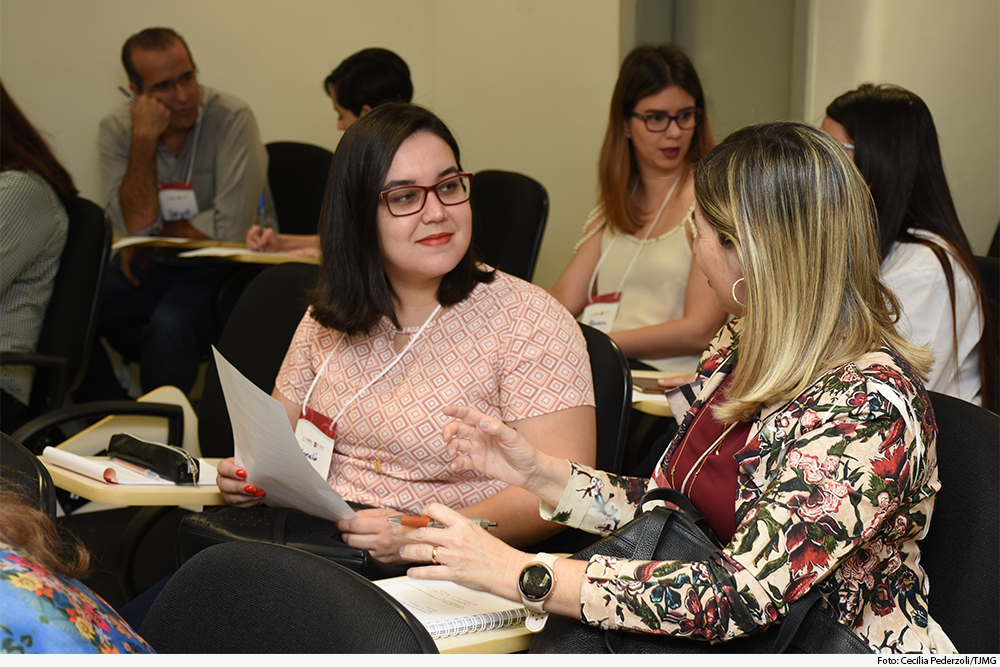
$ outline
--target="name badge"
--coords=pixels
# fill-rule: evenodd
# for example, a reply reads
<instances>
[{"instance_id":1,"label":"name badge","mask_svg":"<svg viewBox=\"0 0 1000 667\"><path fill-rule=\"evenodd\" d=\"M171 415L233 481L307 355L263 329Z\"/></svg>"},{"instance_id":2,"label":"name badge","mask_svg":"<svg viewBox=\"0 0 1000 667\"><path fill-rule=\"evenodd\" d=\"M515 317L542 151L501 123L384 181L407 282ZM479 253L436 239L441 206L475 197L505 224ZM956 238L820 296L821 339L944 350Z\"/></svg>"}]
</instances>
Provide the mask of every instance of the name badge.
<instances>
[{"instance_id":1,"label":"name badge","mask_svg":"<svg viewBox=\"0 0 1000 667\"><path fill-rule=\"evenodd\" d=\"M328 478L332 461L332 456L335 444L333 439L305 417L300 417L296 424L295 435L301 450L314 469L321 475L324 480Z\"/></svg>"},{"instance_id":2,"label":"name badge","mask_svg":"<svg viewBox=\"0 0 1000 667\"><path fill-rule=\"evenodd\" d=\"M621 296L621 292L602 295L593 298L585 308L581 316L582 322L606 334L610 334L619 310Z\"/></svg>"},{"instance_id":3,"label":"name badge","mask_svg":"<svg viewBox=\"0 0 1000 667\"><path fill-rule=\"evenodd\" d=\"M199 212L193 186L190 182L159 183L160 212L162 220L184 220L189 219Z\"/></svg>"}]
</instances>

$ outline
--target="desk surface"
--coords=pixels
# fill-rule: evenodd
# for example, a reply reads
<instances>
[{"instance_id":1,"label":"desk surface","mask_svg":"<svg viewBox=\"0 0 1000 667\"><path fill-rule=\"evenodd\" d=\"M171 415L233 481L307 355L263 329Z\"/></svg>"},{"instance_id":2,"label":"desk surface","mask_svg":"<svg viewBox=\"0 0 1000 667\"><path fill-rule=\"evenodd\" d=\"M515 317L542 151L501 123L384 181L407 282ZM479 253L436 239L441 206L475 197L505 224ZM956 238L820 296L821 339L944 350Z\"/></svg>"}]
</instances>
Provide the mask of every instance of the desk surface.
<instances>
[{"instance_id":1,"label":"desk surface","mask_svg":"<svg viewBox=\"0 0 1000 667\"><path fill-rule=\"evenodd\" d=\"M50 473L56 486L88 500L113 505L146 506L195 505L222 505L226 504L216 485L184 486L168 486L114 485L99 481L46 462L43 457L38 457ZM221 459L206 459L215 467Z\"/></svg>"},{"instance_id":2,"label":"desk surface","mask_svg":"<svg viewBox=\"0 0 1000 667\"><path fill-rule=\"evenodd\" d=\"M313 257L294 257L284 253L272 253L254 252L247 249L244 243L207 240L181 239L161 237L119 237L114 240L113 248L117 250L123 247L134 246L142 246L150 248L163 248L175 250L179 253L192 253L189 259L210 259L233 262L257 264L277 264L290 262L320 264L320 259ZM244 249L246 252L233 252Z\"/></svg>"},{"instance_id":3,"label":"desk surface","mask_svg":"<svg viewBox=\"0 0 1000 667\"><path fill-rule=\"evenodd\" d=\"M662 392L656 394L648 393L644 393L638 390L633 390L632 408L648 414L664 417L669 417L673 416L672 410L665 397ZM647 371L633 370L632 373L633 378L661 378L670 377L678 374L659 371Z\"/></svg>"}]
</instances>

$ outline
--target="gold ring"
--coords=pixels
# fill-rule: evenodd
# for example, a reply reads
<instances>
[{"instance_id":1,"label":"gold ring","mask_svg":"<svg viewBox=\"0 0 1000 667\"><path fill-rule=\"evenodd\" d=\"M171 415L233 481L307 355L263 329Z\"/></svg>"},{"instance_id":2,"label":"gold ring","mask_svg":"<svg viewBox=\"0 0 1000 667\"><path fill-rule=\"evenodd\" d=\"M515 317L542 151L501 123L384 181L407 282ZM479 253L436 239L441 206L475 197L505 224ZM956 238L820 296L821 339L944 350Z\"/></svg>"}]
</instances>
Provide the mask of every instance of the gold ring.
<instances>
[{"instance_id":1,"label":"gold ring","mask_svg":"<svg viewBox=\"0 0 1000 667\"><path fill-rule=\"evenodd\" d=\"M437 559L437 546L433 547L431 556L432 556L431 560L434 565L440 565L439 561Z\"/></svg>"}]
</instances>

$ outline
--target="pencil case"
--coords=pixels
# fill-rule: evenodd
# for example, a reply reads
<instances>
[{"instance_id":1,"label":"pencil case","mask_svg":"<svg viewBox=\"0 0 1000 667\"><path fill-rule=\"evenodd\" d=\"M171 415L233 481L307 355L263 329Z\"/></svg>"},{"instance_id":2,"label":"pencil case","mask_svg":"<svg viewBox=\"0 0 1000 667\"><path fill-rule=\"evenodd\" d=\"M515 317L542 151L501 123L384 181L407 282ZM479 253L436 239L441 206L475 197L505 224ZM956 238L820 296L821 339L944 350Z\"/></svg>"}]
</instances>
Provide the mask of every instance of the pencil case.
<instances>
[{"instance_id":1,"label":"pencil case","mask_svg":"<svg viewBox=\"0 0 1000 667\"><path fill-rule=\"evenodd\" d=\"M108 455L113 458L118 458L151 471L163 478L178 484L196 484L198 475L198 461L183 449L169 445L141 439L132 435L123 433L112 436L109 442Z\"/></svg>"}]
</instances>

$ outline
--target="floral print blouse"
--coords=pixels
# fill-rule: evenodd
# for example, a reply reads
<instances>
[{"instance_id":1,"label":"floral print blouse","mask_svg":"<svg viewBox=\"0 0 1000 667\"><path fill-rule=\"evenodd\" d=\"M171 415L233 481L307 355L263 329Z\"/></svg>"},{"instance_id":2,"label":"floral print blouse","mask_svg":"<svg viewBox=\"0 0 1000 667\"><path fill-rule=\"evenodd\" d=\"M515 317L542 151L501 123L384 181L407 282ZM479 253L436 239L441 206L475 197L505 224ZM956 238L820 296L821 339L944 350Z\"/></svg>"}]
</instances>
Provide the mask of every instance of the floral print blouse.
<instances>
[{"instance_id":1,"label":"floral print blouse","mask_svg":"<svg viewBox=\"0 0 1000 667\"><path fill-rule=\"evenodd\" d=\"M928 634L927 578L919 565L918 541L927 530L937 489L936 425L928 396L911 368L894 351L884 348L825 373L792 402L765 406L754 418L745 446L735 455L739 472L735 507L737 531L731 542L708 562L636 562L595 555L590 561L581 587L581 619L592 625L723 641L763 630L784 616L787 605L818 585L828 614L847 626L877 652L932 652L939 648ZM695 383L684 389L693 402L651 480L609 475L575 463L558 507L542 506L544 518L605 535L632 518L645 490L666 484L666 464L699 410L734 367L738 342L738 319L726 326L707 349Z\"/></svg>"},{"instance_id":2,"label":"floral print blouse","mask_svg":"<svg viewBox=\"0 0 1000 667\"><path fill-rule=\"evenodd\" d=\"M0 540L0 653L153 653L151 647L142 639L99 597L78 581L57 574L30 556Z\"/></svg>"}]
</instances>

